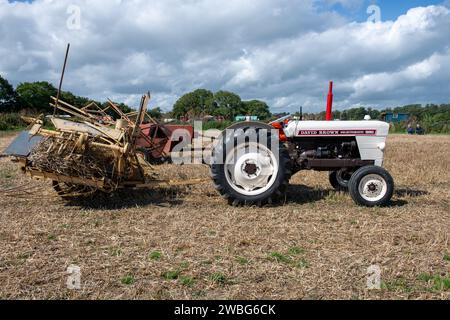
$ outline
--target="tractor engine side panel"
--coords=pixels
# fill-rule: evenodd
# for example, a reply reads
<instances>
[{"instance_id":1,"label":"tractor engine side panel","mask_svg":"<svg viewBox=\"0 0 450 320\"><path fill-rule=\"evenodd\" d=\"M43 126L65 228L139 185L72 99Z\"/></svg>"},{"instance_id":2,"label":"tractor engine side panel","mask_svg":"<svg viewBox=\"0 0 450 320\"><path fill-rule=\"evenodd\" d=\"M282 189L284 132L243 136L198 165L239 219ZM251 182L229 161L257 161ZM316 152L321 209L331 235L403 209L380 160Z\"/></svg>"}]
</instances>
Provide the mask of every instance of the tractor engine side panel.
<instances>
[{"instance_id":1,"label":"tractor engine side panel","mask_svg":"<svg viewBox=\"0 0 450 320\"><path fill-rule=\"evenodd\" d=\"M356 138L360 154L362 160L374 160L376 166L382 166L384 159L384 154L386 138L384 137L364 137L360 136Z\"/></svg>"},{"instance_id":2,"label":"tractor engine side panel","mask_svg":"<svg viewBox=\"0 0 450 320\"><path fill-rule=\"evenodd\" d=\"M384 157L385 144L389 131L389 124L379 121L291 121L284 130L284 131L289 140L295 145L297 154L291 152L291 158L296 159L303 165L307 164L312 167L311 163L315 163L316 165L323 166L327 163L337 165L339 160L345 166L351 166L354 159L356 166L362 166L368 163L374 164L378 166L382 166ZM324 159L320 163L319 159ZM350 147L351 152L347 151Z\"/></svg>"}]
</instances>

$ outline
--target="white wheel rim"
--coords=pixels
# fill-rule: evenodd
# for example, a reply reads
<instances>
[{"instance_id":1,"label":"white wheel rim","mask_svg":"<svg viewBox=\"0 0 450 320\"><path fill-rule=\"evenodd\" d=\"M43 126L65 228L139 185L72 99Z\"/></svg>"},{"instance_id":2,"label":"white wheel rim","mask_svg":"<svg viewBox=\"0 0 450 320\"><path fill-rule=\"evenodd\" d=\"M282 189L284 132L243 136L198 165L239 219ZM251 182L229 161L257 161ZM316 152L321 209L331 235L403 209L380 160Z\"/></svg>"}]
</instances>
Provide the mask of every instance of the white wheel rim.
<instances>
[{"instance_id":1,"label":"white wheel rim","mask_svg":"<svg viewBox=\"0 0 450 320\"><path fill-rule=\"evenodd\" d=\"M385 197L387 193L387 184L385 180L382 176L376 174L372 174L364 177L361 181L359 185L359 192L363 199L370 202L375 202L379 201Z\"/></svg>"},{"instance_id":2,"label":"white wheel rim","mask_svg":"<svg viewBox=\"0 0 450 320\"><path fill-rule=\"evenodd\" d=\"M255 143L246 143L237 147L227 155L224 168L227 181L232 188L239 193L248 196L256 196L262 194L271 188L277 179L279 166L278 161L274 153L265 146ZM247 152L249 148L253 152Z\"/></svg>"}]
</instances>

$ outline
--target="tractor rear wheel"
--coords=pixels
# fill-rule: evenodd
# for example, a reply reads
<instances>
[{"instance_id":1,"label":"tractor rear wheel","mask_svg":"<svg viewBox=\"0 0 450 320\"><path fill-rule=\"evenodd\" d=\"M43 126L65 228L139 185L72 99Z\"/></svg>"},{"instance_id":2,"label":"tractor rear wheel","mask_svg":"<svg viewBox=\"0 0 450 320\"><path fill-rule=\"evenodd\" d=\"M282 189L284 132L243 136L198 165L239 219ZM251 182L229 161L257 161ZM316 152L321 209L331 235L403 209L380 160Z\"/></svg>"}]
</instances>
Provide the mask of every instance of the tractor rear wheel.
<instances>
[{"instance_id":1,"label":"tractor rear wheel","mask_svg":"<svg viewBox=\"0 0 450 320\"><path fill-rule=\"evenodd\" d=\"M222 137L213 154L213 163L211 167L211 174L216 188L225 199L233 206L246 205L263 205L275 202L283 196L288 186L291 175L290 158L285 146L276 137L272 137L271 131L264 128L249 128L239 128L231 137ZM254 140L250 138L255 132L258 139Z\"/></svg>"},{"instance_id":2,"label":"tractor rear wheel","mask_svg":"<svg viewBox=\"0 0 450 320\"><path fill-rule=\"evenodd\" d=\"M349 189L352 199L358 204L362 206L372 207L379 206L386 206L390 201L394 192L394 181L391 175L383 168L376 166L367 166L361 168L354 173L351 178L349 184Z\"/></svg>"}]
</instances>

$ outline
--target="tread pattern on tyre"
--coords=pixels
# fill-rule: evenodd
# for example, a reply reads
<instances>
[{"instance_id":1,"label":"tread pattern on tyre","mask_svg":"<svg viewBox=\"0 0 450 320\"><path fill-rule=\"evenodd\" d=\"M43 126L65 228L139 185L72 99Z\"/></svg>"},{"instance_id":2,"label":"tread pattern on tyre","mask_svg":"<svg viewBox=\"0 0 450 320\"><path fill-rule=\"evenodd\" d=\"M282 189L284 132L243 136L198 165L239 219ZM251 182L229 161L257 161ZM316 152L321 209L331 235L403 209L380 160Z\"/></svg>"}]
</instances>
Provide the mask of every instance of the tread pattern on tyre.
<instances>
[{"instance_id":1,"label":"tread pattern on tyre","mask_svg":"<svg viewBox=\"0 0 450 320\"><path fill-rule=\"evenodd\" d=\"M254 205L261 206L274 203L280 200L285 194L288 187L290 179L292 175L291 162L288 152L284 144L280 143L279 146L279 170L277 179L272 187L262 194L255 196L247 196L239 193L229 185L225 176L224 164L211 164L211 176L214 182L215 189L229 202L228 203L234 206L248 205L249 206ZM243 128L244 132L248 131L249 129L253 129L257 131L264 128L247 127L249 128ZM219 148L224 148L224 143L218 145ZM270 141L270 132L269 134L268 141Z\"/></svg>"}]
</instances>

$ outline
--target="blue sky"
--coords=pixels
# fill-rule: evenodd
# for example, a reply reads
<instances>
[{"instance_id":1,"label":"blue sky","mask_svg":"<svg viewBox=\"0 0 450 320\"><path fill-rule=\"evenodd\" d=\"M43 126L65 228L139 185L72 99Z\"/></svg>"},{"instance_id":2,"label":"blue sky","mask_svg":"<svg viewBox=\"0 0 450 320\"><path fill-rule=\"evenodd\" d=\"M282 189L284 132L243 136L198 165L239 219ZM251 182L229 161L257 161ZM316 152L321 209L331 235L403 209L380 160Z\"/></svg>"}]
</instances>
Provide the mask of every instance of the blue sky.
<instances>
[{"instance_id":1,"label":"blue sky","mask_svg":"<svg viewBox=\"0 0 450 320\"><path fill-rule=\"evenodd\" d=\"M339 109L361 106L383 108L415 103L450 103L450 0L412 0L404 1L382 0L265 0L252 1L232 0L145 0L123 1L85 0L37 0L32 2L0 0L0 74L14 85L24 82L47 81L57 85L66 44L71 43L71 52L63 89L98 100L109 98L136 106L142 93L151 90L154 104L168 111L182 94L202 87L213 91L224 90L236 92L245 100L260 99L268 102L274 112L295 112L301 104L309 112L324 110L328 81L335 80L335 106ZM379 5L381 12L381 22L368 22L367 7L372 4Z\"/></svg>"},{"instance_id":2,"label":"blue sky","mask_svg":"<svg viewBox=\"0 0 450 320\"><path fill-rule=\"evenodd\" d=\"M405 13L410 9L415 7L432 5L447 4L450 2L441 0L363 0L359 1L350 1L338 2L331 5L331 9L347 17L351 20L361 22L367 20L367 7L373 4L380 7L382 16L382 20L394 20ZM343 3L351 3L355 3L351 5L343 5Z\"/></svg>"}]
</instances>

